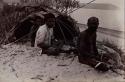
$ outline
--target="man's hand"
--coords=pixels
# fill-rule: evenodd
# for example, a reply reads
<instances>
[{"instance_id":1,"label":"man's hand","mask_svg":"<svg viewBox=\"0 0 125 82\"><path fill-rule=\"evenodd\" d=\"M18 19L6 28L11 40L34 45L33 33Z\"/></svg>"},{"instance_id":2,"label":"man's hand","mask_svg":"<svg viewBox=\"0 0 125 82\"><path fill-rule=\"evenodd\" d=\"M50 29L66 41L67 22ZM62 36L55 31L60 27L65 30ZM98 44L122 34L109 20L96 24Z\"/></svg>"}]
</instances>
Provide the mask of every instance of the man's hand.
<instances>
[{"instance_id":1,"label":"man's hand","mask_svg":"<svg viewBox=\"0 0 125 82\"><path fill-rule=\"evenodd\" d=\"M64 41L62 40L56 40L56 39L52 41L52 45L50 45L58 49L61 48L62 48L63 44L64 46Z\"/></svg>"},{"instance_id":2,"label":"man's hand","mask_svg":"<svg viewBox=\"0 0 125 82\"><path fill-rule=\"evenodd\" d=\"M44 43L41 43L37 44L37 46L43 49L47 49L51 46L49 45Z\"/></svg>"},{"instance_id":3,"label":"man's hand","mask_svg":"<svg viewBox=\"0 0 125 82\"><path fill-rule=\"evenodd\" d=\"M51 55L58 55L59 53L59 52L56 48L52 47L51 47L46 50L46 54Z\"/></svg>"}]
</instances>

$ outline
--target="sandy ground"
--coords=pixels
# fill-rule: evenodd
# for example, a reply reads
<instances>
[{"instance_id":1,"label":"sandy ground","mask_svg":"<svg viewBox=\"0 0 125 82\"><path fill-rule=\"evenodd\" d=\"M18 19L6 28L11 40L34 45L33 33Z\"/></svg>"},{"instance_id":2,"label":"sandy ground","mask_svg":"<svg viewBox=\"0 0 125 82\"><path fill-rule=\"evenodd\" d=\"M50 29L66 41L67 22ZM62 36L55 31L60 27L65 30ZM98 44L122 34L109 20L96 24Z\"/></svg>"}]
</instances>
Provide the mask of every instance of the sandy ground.
<instances>
[{"instance_id":1,"label":"sandy ground","mask_svg":"<svg viewBox=\"0 0 125 82\"><path fill-rule=\"evenodd\" d=\"M60 56L56 57L52 56L48 56L45 54L40 55L41 50L38 48L33 48L29 46L23 45L19 45L15 44L10 46L4 45L3 48L0 48L0 82L125 82L124 76L116 74L111 71L109 71L105 73L99 72L95 70L87 65L81 64L78 62L78 58L76 57L73 59L72 55L67 57L62 54Z\"/></svg>"}]
</instances>

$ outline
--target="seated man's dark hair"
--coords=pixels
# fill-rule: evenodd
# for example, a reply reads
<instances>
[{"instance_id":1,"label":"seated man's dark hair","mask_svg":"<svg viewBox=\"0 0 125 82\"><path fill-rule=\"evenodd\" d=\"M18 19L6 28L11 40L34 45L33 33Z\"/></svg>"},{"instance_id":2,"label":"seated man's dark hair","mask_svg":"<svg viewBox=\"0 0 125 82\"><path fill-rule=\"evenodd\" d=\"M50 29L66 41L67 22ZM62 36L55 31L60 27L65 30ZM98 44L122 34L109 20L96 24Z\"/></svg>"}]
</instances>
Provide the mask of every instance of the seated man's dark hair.
<instances>
[{"instance_id":1,"label":"seated man's dark hair","mask_svg":"<svg viewBox=\"0 0 125 82\"><path fill-rule=\"evenodd\" d=\"M87 24L89 25L90 24L99 24L99 19L96 17L90 17L88 20Z\"/></svg>"},{"instance_id":2,"label":"seated man's dark hair","mask_svg":"<svg viewBox=\"0 0 125 82\"><path fill-rule=\"evenodd\" d=\"M44 17L45 21L50 18L55 18L55 16L51 13L46 14L44 15L45 19Z\"/></svg>"}]
</instances>

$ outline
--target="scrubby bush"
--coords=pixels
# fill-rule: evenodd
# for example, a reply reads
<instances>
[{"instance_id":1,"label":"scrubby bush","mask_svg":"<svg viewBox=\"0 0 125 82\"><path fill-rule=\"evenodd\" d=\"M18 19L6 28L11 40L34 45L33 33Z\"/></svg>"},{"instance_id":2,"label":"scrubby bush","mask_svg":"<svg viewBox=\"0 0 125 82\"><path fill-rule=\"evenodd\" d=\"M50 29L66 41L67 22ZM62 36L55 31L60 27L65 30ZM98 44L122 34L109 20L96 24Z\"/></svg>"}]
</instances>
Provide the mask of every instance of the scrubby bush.
<instances>
[{"instance_id":1,"label":"scrubby bush","mask_svg":"<svg viewBox=\"0 0 125 82\"><path fill-rule=\"evenodd\" d=\"M103 42L97 42L97 46L100 52L100 54L105 55L106 55L111 58L114 62L114 67L118 68L119 69L125 70L125 56L122 49L112 41L106 40L101 41ZM117 61L117 65L116 63ZM121 67L118 67L119 66Z\"/></svg>"},{"instance_id":2,"label":"scrubby bush","mask_svg":"<svg viewBox=\"0 0 125 82\"><path fill-rule=\"evenodd\" d=\"M0 14L0 19L1 17L0 24L0 43L4 43L4 41L8 35L8 34L13 27L14 29L14 26L20 22L20 20L24 18L30 14L34 12L40 11L39 8L33 7L28 6L30 7L25 6L27 7L24 6L16 5L17 6L13 5L5 5L2 10Z\"/></svg>"},{"instance_id":3,"label":"scrubby bush","mask_svg":"<svg viewBox=\"0 0 125 82\"><path fill-rule=\"evenodd\" d=\"M4 39L6 39L6 37L7 37L10 30L11 29L17 24L18 24L20 20L24 18L30 14L33 13L40 11L42 7L51 7L53 9L54 7L56 11L57 9L57 13L59 11L60 13L60 10L66 10L61 12L65 12L68 13L68 11L72 11L76 6L77 8L79 4L78 4L79 2L75 0L19 0L21 1L21 5L17 4L19 5L11 4L13 5L8 5L6 4L3 8L3 9L0 14L0 18L3 20L0 20L0 44L3 43L4 43ZM29 5L25 5L24 7L24 4L27 4L30 3Z\"/></svg>"}]
</instances>

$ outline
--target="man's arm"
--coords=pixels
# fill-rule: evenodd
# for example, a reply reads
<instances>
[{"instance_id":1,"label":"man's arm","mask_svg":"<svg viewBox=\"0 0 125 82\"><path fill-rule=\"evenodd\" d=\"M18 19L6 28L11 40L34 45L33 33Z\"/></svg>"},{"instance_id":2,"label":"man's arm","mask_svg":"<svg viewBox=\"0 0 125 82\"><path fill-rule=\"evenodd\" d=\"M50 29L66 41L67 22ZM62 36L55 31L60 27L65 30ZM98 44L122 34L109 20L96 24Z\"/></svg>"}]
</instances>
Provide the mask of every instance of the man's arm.
<instances>
[{"instance_id":1,"label":"man's arm","mask_svg":"<svg viewBox=\"0 0 125 82\"><path fill-rule=\"evenodd\" d=\"M97 55L98 55L98 50L96 45L96 41L97 35L95 34L93 38L93 42L92 43L94 51L94 54Z\"/></svg>"},{"instance_id":2,"label":"man's arm","mask_svg":"<svg viewBox=\"0 0 125 82\"><path fill-rule=\"evenodd\" d=\"M38 30L36 34L35 45L41 48L48 48L50 46L46 44L45 45L44 41L46 37L47 30L46 27L42 26L41 26Z\"/></svg>"}]
</instances>

